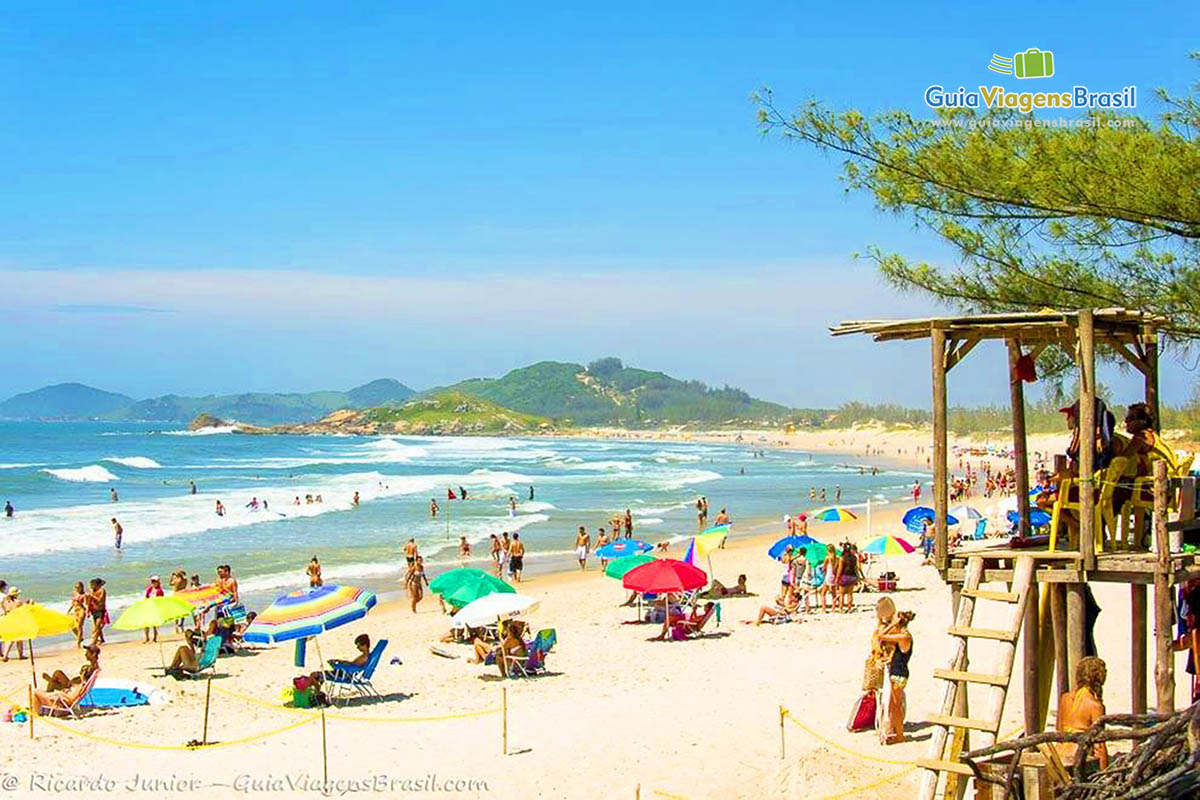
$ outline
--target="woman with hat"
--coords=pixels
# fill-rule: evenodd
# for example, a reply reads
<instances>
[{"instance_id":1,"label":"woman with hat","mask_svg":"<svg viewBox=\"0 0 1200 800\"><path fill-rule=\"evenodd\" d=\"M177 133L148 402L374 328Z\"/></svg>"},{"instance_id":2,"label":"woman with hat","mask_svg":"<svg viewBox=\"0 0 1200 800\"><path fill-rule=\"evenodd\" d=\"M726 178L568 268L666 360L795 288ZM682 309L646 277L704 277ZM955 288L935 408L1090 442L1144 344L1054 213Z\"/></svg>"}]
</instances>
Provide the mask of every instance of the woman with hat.
<instances>
[{"instance_id":1,"label":"woman with hat","mask_svg":"<svg viewBox=\"0 0 1200 800\"><path fill-rule=\"evenodd\" d=\"M20 597L20 589L14 586L10 586L2 600L0 600L0 613L6 614L13 610L18 606L22 604ZM19 659L24 659L24 642L21 640L9 642L4 646L0 661L7 662L14 646L16 647Z\"/></svg>"}]
</instances>

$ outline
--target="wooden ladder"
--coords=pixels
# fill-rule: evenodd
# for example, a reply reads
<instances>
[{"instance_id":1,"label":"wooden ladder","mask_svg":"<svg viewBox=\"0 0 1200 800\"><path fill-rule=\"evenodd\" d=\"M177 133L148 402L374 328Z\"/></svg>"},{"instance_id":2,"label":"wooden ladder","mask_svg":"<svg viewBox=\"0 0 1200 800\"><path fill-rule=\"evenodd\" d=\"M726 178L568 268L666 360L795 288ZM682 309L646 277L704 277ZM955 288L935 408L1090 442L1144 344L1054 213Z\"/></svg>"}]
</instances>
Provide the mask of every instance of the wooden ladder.
<instances>
[{"instance_id":1,"label":"wooden ladder","mask_svg":"<svg viewBox=\"0 0 1200 800\"><path fill-rule=\"evenodd\" d=\"M934 800L942 773L947 773L947 788L953 783L949 776L973 777L972 769L959 760L963 735L970 730L981 732L987 740L983 746L994 743L998 734L1016 653L1016 647L1034 574L1034 559L1027 556L1017 558L1010 591L986 591L979 588L984 570L984 556L972 555L968 559L956 620L947 633L954 638L954 655L947 669L934 669L934 677L946 682L940 713L930 715L928 721L933 724L928 756L915 762L924 770L919 796L923 800ZM968 669L968 641L973 638L1000 641L1000 655L994 672L973 672ZM1009 625L1002 629L976 628L972 625L976 600L1009 604L1014 612ZM961 701L964 708L967 683L987 686L988 707L980 718L955 715ZM953 742L947 753L947 741ZM950 735L952 730L959 733L955 736Z\"/></svg>"}]
</instances>

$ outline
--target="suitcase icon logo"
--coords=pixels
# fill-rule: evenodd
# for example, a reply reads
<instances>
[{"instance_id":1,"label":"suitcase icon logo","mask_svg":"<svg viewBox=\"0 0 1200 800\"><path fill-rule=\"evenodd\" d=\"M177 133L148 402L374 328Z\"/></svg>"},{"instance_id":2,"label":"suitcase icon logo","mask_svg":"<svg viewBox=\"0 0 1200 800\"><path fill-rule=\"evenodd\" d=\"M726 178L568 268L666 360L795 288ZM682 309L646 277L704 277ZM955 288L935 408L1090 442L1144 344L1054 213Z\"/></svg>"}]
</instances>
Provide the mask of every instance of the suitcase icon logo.
<instances>
[{"instance_id":1,"label":"suitcase icon logo","mask_svg":"<svg viewBox=\"0 0 1200 800\"><path fill-rule=\"evenodd\" d=\"M1043 51L1036 48L1030 48L1022 53L1017 53L1011 58L993 54L987 69L1001 74L1012 75L1019 79L1044 78L1054 76L1054 60L1052 51Z\"/></svg>"}]
</instances>

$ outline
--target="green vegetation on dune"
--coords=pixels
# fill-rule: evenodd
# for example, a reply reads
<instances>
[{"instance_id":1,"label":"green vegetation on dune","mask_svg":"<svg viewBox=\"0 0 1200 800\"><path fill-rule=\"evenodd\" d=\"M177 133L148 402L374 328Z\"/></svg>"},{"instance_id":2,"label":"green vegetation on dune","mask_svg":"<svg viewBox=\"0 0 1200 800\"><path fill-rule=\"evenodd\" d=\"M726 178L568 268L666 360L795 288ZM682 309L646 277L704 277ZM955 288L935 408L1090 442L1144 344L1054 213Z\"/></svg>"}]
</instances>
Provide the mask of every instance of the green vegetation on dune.
<instances>
[{"instance_id":1,"label":"green vegetation on dune","mask_svg":"<svg viewBox=\"0 0 1200 800\"><path fill-rule=\"evenodd\" d=\"M407 401L402 404L368 409L362 412L364 421L373 424L440 430L451 428L461 428L476 432L534 431L551 424L548 418L516 411L458 390L448 390L424 395Z\"/></svg>"},{"instance_id":2,"label":"green vegetation on dune","mask_svg":"<svg viewBox=\"0 0 1200 800\"><path fill-rule=\"evenodd\" d=\"M515 410L550 418L557 422L579 425L616 425L636 427L670 424L703 423L712 425L746 423L776 424L788 418L789 410L784 406L752 398L744 391L732 387L712 388L698 381L683 381L659 372L626 367L619 359L610 357L594 361L586 367L575 363L545 361L512 371L497 379L473 379L456 384L449 389L465 392Z\"/></svg>"}]
</instances>

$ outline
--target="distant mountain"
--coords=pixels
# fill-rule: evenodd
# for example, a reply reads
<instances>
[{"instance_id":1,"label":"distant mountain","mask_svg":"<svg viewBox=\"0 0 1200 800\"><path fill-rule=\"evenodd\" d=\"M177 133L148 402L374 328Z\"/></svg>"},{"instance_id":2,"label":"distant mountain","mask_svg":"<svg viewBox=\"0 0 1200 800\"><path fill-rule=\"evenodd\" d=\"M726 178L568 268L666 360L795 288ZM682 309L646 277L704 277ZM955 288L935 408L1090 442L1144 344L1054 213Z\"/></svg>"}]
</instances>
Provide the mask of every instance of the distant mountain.
<instances>
[{"instance_id":1,"label":"distant mountain","mask_svg":"<svg viewBox=\"0 0 1200 800\"><path fill-rule=\"evenodd\" d=\"M514 370L497 379L474 379L461 382L448 388L486 399L509 409L550 418L560 424L642 426L691 423L728 424L759 422L773 424L789 417L789 408L750 397L746 392L732 387L714 388L697 381L684 381L659 372L626 367L618 358L597 359L586 367L579 364L547 361Z\"/></svg>"},{"instance_id":2,"label":"distant mountain","mask_svg":"<svg viewBox=\"0 0 1200 800\"><path fill-rule=\"evenodd\" d=\"M78 383L61 383L11 397L0 404L0 418L58 420L99 418L132 406L134 400L126 395L104 391Z\"/></svg>"},{"instance_id":3,"label":"distant mountain","mask_svg":"<svg viewBox=\"0 0 1200 800\"><path fill-rule=\"evenodd\" d=\"M104 392L79 384L63 384L16 396L0 404L0 417L28 419L102 419L110 421L147 421L184 424L202 413L256 425L273 425L314 421L338 409L356 409L402 402L415 394L414 390L393 379L380 379L347 391L322 391L306 393L254 393L192 397L171 394L139 401L126 396Z\"/></svg>"}]
</instances>

